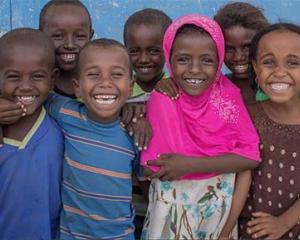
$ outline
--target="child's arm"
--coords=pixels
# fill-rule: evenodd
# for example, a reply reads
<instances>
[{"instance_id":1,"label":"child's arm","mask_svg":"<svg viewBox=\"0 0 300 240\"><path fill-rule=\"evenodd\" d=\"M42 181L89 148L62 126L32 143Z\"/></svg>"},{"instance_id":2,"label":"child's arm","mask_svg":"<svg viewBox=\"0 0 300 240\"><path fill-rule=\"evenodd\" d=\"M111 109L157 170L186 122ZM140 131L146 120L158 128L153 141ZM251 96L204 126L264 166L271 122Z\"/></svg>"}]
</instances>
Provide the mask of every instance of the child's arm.
<instances>
[{"instance_id":1,"label":"child's arm","mask_svg":"<svg viewBox=\"0 0 300 240\"><path fill-rule=\"evenodd\" d=\"M248 227L247 231L250 236L255 239L260 238L279 239L300 221L300 199L298 199L289 209L279 216L274 216L265 212L255 212L251 215L253 215L254 219L248 222Z\"/></svg>"},{"instance_id":2,"label":"child's arm","mask_svg":"<svg viewBox=\"0 0 300 240\"><path fill-rule=\"evenodd\" d=\"M155 87L155 90L168 96L173 100L177 99L179 97L178 88L174 82L173 82L172 78L165 79L163 78L162 80L158 81Z\"/></svg>"},{"instance_id":3,"label":"child's arm","mask_svg":"<svg viewBox=\"0 0 300 240\"><path fill-rule=\"evenodd\" d=\"M235 184L235 188L233 196L231 208L226 222L220 234L219 239L229 239L231 233L234 227L246 201L248 192L251 184L251 172L252 171L249 170L238 173L237 176Z\"/></svg>"},{"instance_id":4,"label":"child's arm","mask_svg":"<svg viewBox=\"0 0 300 240\"><path fill-rule=\"evenodd\" d=\"M257 167L259 163L257 161L235 154L228 154L220 156L210 157L191 157L174 154L163 154L156 160L149 160L146 165L152 166L156 166L160 167L160 171L155 173L150 176L150 178L159 178L163 181L169 181L177 179L182 176L193 173L227 173L238 172L250 169Z\"/></svg>"}]
</instances>

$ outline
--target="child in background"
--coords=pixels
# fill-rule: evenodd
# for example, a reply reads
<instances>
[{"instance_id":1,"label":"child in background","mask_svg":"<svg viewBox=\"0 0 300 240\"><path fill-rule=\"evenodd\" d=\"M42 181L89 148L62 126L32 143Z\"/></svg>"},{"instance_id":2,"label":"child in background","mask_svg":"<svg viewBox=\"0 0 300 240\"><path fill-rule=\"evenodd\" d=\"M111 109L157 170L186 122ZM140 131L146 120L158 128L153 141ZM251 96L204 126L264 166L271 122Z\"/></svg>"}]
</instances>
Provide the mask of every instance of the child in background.
<instances>
[{"instance_id":1,"label":"child in background","mask_svg":"<svg viewBox=\"0 0 300 240\"><path fill-rule=\"evenodd\" d=\"M248 79L249 49L253 36L261 29L269 25L268 21L262 12L262 10L246 2L235 2L224 5L221 9L220 8L214 18L218 22L222 29L225 40L225 56L224 63L232 73L228 76L230 80L240 88L243 97L246 104L255 102L255 92L252 88Z\"/></svg>"},{"instance_id":2,"label":"child in background","mask_svg":"<svg viewBox=\"0 0 300 240\"><path fill-rule=\"evenodd\" d=\"M72 98L76 98L73 87L72 80L75 76L76 66L80 49L93 37L93 33L91 17L86 7L78 0L51 0L43 7L40 13L39 24L39 29L47 34L52 40L55 47L55 54L57 66L60 70L60 74L59 78L55 83L54 91L64 96Z\"/></svg>"},{"instance_id":3,"label":"child in background","mask_svg":"<svg viewBox=\"0 0 300 240\"><path fill-rule=\"evenodd\" d=\"M240 239L300 239L300 177L299 173L300 165L300 153L299 149L300 141L300 101L298 95L300 91L300 26L284 23L278 23L265 28L254 37L250 50L249 58L252 63L251 78L268 96L269 100L250 106L249 110L261 139L260 147L262 159L261 165L253 171L253 179L247 202L239 222Z\"/></svg>"},{"instance_id":4,"label":"child in background","mask_svg":"<svg viewBox=\"0 0 300 240\"><path fill-rule=\"evenodd\" d=\"M164 76L164 66L165 62L162 47L163 37L166 30L172 21L170 17L160 10L147 8L132 14L127 20L124 26L123 38L125 46L128 50L135 74L134 77L135 82L134 83L133 93L130 100L136 102L145 102L156 85Z\"/></svg>"},{"instance_id":5,"label":"child in background","mask_svg":"<svg viewBox=\"0 0 300 240\"><path fill-rule=\"evenodd\" d=\"M149 196L149 204L143 232L143 239L191 239L218 238L229 213L234 188L235 176L234 172L256 167L259 160L258 137L245 108L242 98L237 88L220 72L224 57L224 41L221 29L216 22L206 17L198 15L186 15L174 21L165 33L163 45L167 66L170 74L179 87L180 96L176 101L172 101L167 96L154 92L149 99L147 106L147 115L153 129L153 137L150 142L148 149L142 153L142 162L146 170L150 169L156 172L149 175L152 179Z\"/></svg>"},{"instance_id":6,"label":"child in background","mask_svg":"<svg viewBox=\"0 0 300 240\"><path fill-rule=\"evenodd\" d=\"M26 107L26 116L15 120L14 124L3 125L4 145L0 147L0 236L1 240L37 240L41 239L50 240L55 238L58 229L60 206L60 190L61 168L63 156L63 136L55 122L50 118L42 106L54 82L54 77L57 73L57 69L54 69L55 63L54 48L49 38L43 33L37 30L24 28L25 29L16 29L3 35L0 40L0 83L1 97L22 105Z\"/></svg>"},{"instance_id":7,"label":"child in background","mask_svg":"<svg viewBox=\"0 0 300 240\"><path fill-rule=\"evenodd\" d=\"M162 46L164 33L172 21L170 17L160 10L147 8L136 12L128 18L124 26L123 38L125 45L128 50L135 74L134 77L134 82L133 93L129 101L136 103L139 105L145 104L158 81L165 76L164 69L164 65L165 63ZM136 239L139 239L141 235L143 224L147 209L147 203L144 195L148 196L148 187L145 189L141 189L136 178L133 178L133 203L136 215L135 218L135 227L136 225L135 235Z\"/></svg>"},{"instance_id":8,"label":"child in background","mask_svg":"<svg viewBox=\"0 0 300 240\"><path fill-rule=\"evenodd\" d=\"M133 221L134 215L131 204L132 187L131 176L138 159L138 152L128 134L121 128L119 119L121 109L129 96L132 73L129 56L124 46L115 40L105 39L99 39L90 42L84 46L80 52L78 61L77 76L74 80L74 87L76 96L82 98L83 103L55 94L47 103L47 107L51 116L55 118L65 134L65 159L63 168L62 193L63 210L61 215L60 230L60 238L65 239L83 238L94 239L116 239L121 238L134 239L134 228Z\"/></svg>"}]
</instances>

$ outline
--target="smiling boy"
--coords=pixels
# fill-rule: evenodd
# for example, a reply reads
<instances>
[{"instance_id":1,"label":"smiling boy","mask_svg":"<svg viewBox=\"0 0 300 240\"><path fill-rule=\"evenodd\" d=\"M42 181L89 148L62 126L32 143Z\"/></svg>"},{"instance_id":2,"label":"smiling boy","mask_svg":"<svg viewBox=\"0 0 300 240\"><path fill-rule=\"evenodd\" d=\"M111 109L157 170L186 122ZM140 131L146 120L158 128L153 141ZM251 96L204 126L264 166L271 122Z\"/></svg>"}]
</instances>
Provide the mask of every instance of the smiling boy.
<instances>
[{"instance_id":1,"label":"smiling boy","mask_svg":"<svg viewBox=\"0 0 300 240\"><path fill-rule=\"evenodd\" d=\"M57 71L54 67L54 48L49 38L43 33L37 30L29 29L16 29L4 35L0 40L0 83L1 97L22 105L26 107L26 115L18 119L14 124L3 125L4 143L0 150L0 239L7 240L25 240L54 239L58 228L60 206L60 189L61 167L63 156L63 137L57 125L46 113L42 104L46 99L51 88Z\"/></svg>"},{"instance_id":2,"label":"smiling boy","mask_svg":"<svg viewBox=\"0 0 300 240\"><path fill-rule=\"evenodd\" d=\"M76 79L74 79L74 88L77 97L81 97L84 103L57 95L47 102L50 114L57 120L65 135L65 160L63 169L62 194L63 210L61 215L60 238L65 239L83 238L90 239L114 239L119 238L134 239L133 213L131 205L131 195L132 187L131 178L137 153L132 140L121 127L119 118L121 109L130 95L131 73L131 66L126 49L117 41L109 39L98 39L88 43L80 52Z\"/></svg>"}]
</instances>

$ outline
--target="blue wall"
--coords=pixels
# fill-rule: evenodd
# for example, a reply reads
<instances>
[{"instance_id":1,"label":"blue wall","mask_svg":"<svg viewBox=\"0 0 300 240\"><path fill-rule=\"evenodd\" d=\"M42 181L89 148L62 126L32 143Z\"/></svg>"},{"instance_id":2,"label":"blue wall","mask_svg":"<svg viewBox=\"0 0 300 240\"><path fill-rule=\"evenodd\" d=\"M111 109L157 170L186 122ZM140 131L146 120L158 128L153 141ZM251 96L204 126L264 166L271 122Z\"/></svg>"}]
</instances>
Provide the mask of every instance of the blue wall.
<instances>
[{"instance_id":1,"label":"blue wall","mask_svg":"<svg viewBox=\"0 0 300 240\"><path fill-rule=\"evenodd\" d=\"M108 37L122 40L123 24L129 15L138 10L148 7L157 8L163 10L173 19L185 13L201 13L209 16L213 16L219 7L228 2L228 0L82 0L89 10L92 16L96 37ZM38 17L40 9L48 0L0 0L0 35L13 28L25 26L30 27L38 27ZM300 24L300 0L253 0L248 2L261 7L265 10L265 13L271 22L277 21L279 19L285 20Z\"/></svg>"}]
</instances>

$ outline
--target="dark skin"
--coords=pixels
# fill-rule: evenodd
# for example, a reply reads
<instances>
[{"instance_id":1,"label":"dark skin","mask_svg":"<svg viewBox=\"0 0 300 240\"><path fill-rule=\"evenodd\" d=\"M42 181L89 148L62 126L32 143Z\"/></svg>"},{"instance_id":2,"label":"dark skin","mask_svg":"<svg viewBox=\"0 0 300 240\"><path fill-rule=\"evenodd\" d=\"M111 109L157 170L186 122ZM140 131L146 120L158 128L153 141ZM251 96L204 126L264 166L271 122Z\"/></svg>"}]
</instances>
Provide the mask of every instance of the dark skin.
<instances>
[{"instance_id":1,"label":"dark skin","mask_svg":"<svg viewBox=\"0 0 300 240\"><path fill-rule=\"evenodd\" d=\"M228 154L220 156L212 157L193 157L185 156L177 154L162 154L155 160L149 160L146 165L153 166L157 166L161 168L157 173L149 172L149 168L145 167L146 174L151 178L158 178L163 181L170 181L175 180L185 175L195 173L206 173L210 172L219 173L227 173L238 172L243 171L248 169L252 169L258 166L257 162L247 158L234 154Z\"/></svg>"}]
</instances>

